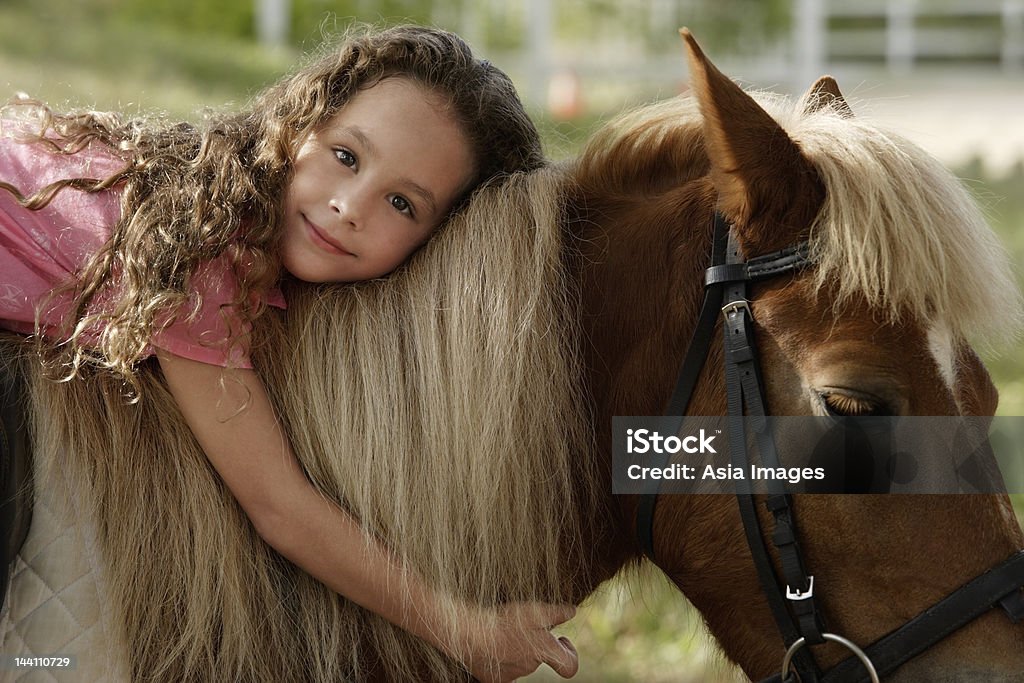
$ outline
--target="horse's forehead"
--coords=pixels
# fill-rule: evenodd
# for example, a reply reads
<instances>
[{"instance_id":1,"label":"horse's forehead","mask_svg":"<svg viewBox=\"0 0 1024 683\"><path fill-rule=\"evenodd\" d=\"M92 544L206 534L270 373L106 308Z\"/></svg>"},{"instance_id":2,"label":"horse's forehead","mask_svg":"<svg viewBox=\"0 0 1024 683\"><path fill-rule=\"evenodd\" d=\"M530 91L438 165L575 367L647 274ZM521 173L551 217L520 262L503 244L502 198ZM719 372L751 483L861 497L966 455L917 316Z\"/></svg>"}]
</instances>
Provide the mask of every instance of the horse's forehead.
<instances>
[{"instance_id":1,"label":"horse's forehead","mask_svg":"<svg viewBox=\"0 0 1024 683\"><path fill-rule=\"evenodd\" d=\"M759 321L784 349L812 374L831 368L864 365L872 367L877 376L892 376L923 391L925 378L930 377L938 393L948 398L957 394L957 359L960 348L951 327L935 319L914 321L907 318L884 323L885 317L862 300L847 302L836 308L828 290L815 290L811 278L765 287L755 299L756 315Z\"/></svg>"}]
</instances>

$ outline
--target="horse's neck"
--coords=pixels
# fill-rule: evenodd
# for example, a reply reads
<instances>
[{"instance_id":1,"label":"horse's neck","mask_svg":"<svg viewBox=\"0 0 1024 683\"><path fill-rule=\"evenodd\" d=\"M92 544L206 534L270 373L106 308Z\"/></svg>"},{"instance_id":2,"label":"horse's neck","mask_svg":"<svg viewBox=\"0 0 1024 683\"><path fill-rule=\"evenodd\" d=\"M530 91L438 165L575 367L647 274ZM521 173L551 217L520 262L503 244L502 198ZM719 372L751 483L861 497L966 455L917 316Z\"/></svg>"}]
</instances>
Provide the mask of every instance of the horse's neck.
<instances>
[{"instance_id":1,"label":"horse's neck","mask_svg":"<svg viewBox=\"0 0 1024 683\"><path fill-rule=\"evenodd\" d=\"M586 211L580 214L580 239L583 331L589 336L584 348L598 415L656 415L662 413L698 315L703 291L703 273L710 259L711 225L694 202L686 208L685 187L656 196L605 204L600 198L585 201Z\"/></svg>"}]
</instances>

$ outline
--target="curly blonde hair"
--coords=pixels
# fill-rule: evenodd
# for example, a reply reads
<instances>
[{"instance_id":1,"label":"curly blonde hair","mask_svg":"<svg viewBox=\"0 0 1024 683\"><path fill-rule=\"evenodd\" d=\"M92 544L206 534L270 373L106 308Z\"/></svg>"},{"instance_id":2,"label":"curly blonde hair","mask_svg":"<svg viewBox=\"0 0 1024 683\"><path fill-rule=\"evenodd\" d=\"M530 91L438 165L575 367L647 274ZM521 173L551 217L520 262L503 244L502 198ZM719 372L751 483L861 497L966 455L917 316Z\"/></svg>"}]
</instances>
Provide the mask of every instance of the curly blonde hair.
<instances>
[{"instance_id":1,"label":"curly blonde hair","mask_svg":"<svg viewBox=\"0 0 1024 683\"><path fill-rule=\"evenodd\" d=\"M55 292L73 292L74 329L67 329L68 344L49 346L66 375L73 377L84 362L110 369L135 386L134 370L154 333L178 318L196 315L201 304L189 288L189 279L200 263L226 255L239 287L232 305L237 319L248 325L266 310L263 296L283 275L277 254L285 192L291 177L294 153L304 139L338 112L358 92L394 75L410 79L434 93L459 125L475 154L475 175L465 196L455 203L457 211L474 188L511 173L535 169L544 163L540 140L508 76L488 62L475 59L468 45L451 32L425 27L401 26L381 31L359 26L343 36L337 47L325 46L307 65L260 93L246 109L237 113L208 116L202 124L172 123L157 118L127 119L119 114L92 112L56 113L38 101L15 101L10 107L29 107L41 121L34 141L62 154L74 154L97 141L125 161L125 170L107 178L68 178L46 186L25 198L12 185L0 182L25 208L40 209L66 188L95 193L120 185L122 215L106 244L89 259L74 281Z\"/></svg>"}]
</instances>

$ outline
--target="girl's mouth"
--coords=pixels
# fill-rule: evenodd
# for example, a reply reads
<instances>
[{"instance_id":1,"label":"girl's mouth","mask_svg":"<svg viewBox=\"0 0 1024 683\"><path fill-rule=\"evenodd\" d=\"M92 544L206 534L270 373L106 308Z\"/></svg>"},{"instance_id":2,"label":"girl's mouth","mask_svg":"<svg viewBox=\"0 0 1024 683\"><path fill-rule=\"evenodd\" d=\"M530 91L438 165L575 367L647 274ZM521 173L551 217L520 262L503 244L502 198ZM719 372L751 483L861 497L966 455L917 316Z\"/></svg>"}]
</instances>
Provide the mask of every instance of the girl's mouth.
<instances>
[{"instance_id":1,"label":"girl's mouth","mask_svg":"<svg viewBox=\"0 0 1024 683\"><path fill-rule=\"evenodd\" d=\"M304 214L302 217L311 239L317 246L330 253L342 255L354 255L343 247L318 226L310 221Z\"/></svg>"}]
</instances>

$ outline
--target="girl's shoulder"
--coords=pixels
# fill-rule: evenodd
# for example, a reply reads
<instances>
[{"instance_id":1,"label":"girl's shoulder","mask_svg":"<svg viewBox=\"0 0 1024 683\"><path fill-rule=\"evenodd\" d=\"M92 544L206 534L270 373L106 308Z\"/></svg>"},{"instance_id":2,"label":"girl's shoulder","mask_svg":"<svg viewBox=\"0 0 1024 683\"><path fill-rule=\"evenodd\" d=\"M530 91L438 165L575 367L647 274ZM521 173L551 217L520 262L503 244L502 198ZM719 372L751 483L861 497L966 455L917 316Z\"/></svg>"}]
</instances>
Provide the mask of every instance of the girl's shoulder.
<instances>
[{"instance_id":1,"label":"girl's shoulder","mask_svg":"<svg viewBox=\"0 0 1024 683\"><path fill-rule=\"evenodd\" d=\"M248 337L251 331L251 323L242 319L236 307L239 285L235 273L236 269L227 255L222 255L209 261L202 262L191 276L189 286L191 291L189 300L183 308L187 315L178 315L173 323L154 334L150 344L180 356L205 363L227 367L251 368ZM260 298L267 306L282 309L288 308L281 289L276 286L264 292L254 292L250 297L254 304Z\"/></svg>"}]
</instances>

